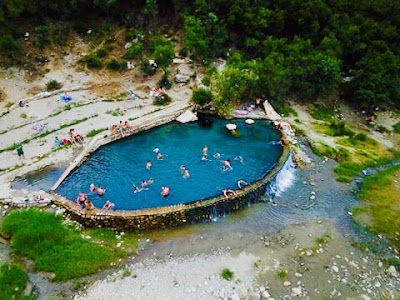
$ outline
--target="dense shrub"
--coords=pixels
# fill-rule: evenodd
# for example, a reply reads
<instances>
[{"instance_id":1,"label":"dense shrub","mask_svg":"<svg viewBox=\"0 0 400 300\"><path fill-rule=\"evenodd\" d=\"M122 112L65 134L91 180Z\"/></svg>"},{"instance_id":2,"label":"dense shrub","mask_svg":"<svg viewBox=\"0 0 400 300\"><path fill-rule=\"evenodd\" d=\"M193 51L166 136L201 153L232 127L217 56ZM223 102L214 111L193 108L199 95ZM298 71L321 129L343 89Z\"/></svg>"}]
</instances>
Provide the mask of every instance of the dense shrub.
<instances>
[{"instance_id":1,"label":"dense shrub","mask_svg":"<svg viewBox=\"0 0 400 300\"><path fill-rule=\"evenodd\" d=\"M329 127L332 131L332 135L335 136L347 136L352 137L356 134L343 122L338 122L334 121L336 122L331 122L329 125Z\"/></svg>"},{"instance_id":2,"label":"dense shrub","mask_svg":"<svg viewBox=\"0 0 400 300\"><path fill-rule=\"evenodd\" d=\"M7 299L24 300L35 299L35 296L30 296L24 295L24 290L26 286L28 278L26 271L16 265L12 264L6 264L1 266L0 271L0 299Z\"/></svg>"},{"instance_id":3,"label":"dense shrub","mask_svg":"<svg viewBox=\"0 0 400 300\"><path fill-rule=\"evenodd\" d=\"M100 58L93 54L87 54L82 60L82 61L88 68L97 69L101 69L103 66L103 64Z\"/></svg>"},{"instance_id":4,"label":"dense shrub","mask_svg":"<svg viewBox=\"0 0 400 300\"><path fill-rule=\"evenodd\" d=\"M107 69L115 71L123 71L127 69L127 61L123 59L113 58L111 58L107 63Z\"/></svg>"},{"instance_id":5,"label":"dense shrub","mask_svg":"<svg viewBox=\"0 0 400 300\"><path fill-rule=\"evenodd\" d=\"M148 60L143 60L141 63L141 68L142 72L146 75L150 75L150 76L155 74L158 66L150 64Z\"/></svg>"},{"instance_id":6,"label":"dense shrub","mask_svg":"<svg viewBox=\"0 0 400 300\"><path fill-rule=\"evenodd\" d=\"M124 58L128 60L141 58L144 50L144 46L142 42L138 42L136 43L135 43L129 48L125 51Z\"/></svg>"},{"instance_id":7,"label":"dense shrub","mask_svg":"<svg viewBox=\"0 0 400 300\"><path fill-rule=\"evenodd\" d=\"M12 56L17 53L21 50L21 46L19 42L15 39L14 39L12 35L8 34L0 36L0 52Z\"/></svg>"},{"instance_id":8,"label":"dense shrub","mask_svg":"<svg viewBox=\"0 0 400 300\"><path fill-rule=\"evenodd\" d=\"M212 102L212 94L210 90L202 88L200 88L193 91L193 92L191 101L201 106L203 106L211 102Z\"/></svg>"},{"instance_id":9,"label":"dense shrub","mask_svg":"<svg viewBox=\"0 0 400 300\"><path fill-rule=\"evenodd\" d=\"M109 50L105 48L101 48L96 51L96 55L98 58L102 58L107 56L109 52Z\"/></svg>"},{"instance_id":10,"label":"dense shrub","mask_svg":"<svg viewBox=\"0 0 400 300\"><path fill-rule=\"evenodd\" d=\"M45 25L41 25L34 28L34 32L36 33L36 39L35 44L39 49L43 49L50 45L51 44L50 35L50 31L49 27Z\"/></svg>"},{"instance_id":11,"label":"dense shrub","mask_svg":"<svg viewBox=\"0 0 400 300\"><path fill-rule=\"evenodd\" d=\"M11 245L17 254L28 257L35 262L35 269L39 271L53 272L55 275L54 280L65 280L94 273L109 266L111 262L115 262L126 254L122 250L109 248L83 239L75 228L69 227L63 224L61 216L57 216L51 213L39 211L40 210L28 209L30 210L15 211L11 212L4 220L1 229L2 233L11 237Z\"/></svg>"},{"instance_id":12,"label":"dense shrub","mask_svg":"<svg viewBox=\"0 0 400 300\"><path fill-rule=\"evenodd\" d=\"M51 80L50 80L46 83L46 87L47 91L51 91L60 89L62 86L62 84L57 81L53 79Z\"/></svg>"},{"instance_id":13,"label":"dense shrub","mask_svg":"<svg viewBox=\"0 0 400 300\"><path fill-rule=\"evenodd\" d=\"M167 94L163 93L155 98L153 102L154 105L158 105L163 106L167 105L173 100Z\"/></svg>"},{"instance_id":14,"label":"dense shrub","mask_svg":"<svg viewBox=\"0 0 400 300\"><path fill-rule=\"evenodd\" d=\"M399 133L400 133L400 122L396 123L394 126L393 124L394 132Z\"/></svg>"}]
</instances>

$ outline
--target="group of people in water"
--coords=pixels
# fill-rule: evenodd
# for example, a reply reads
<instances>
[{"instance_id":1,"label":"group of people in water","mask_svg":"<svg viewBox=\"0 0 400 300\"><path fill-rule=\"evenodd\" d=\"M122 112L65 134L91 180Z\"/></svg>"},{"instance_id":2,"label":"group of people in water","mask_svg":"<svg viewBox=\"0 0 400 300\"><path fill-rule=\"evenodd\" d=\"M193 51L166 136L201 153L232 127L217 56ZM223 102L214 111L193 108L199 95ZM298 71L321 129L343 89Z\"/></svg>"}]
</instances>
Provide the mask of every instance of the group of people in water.
<instances>
[{"instance_id":1,"label":"group of people in water","mask_svg":"<svg viewBox=\"0 0 400 300\"><path fill-rule=\"evenodd\" d=\"M91 210L95 208L95 207L92 201L90 201L87 194L83 192L80 192L77 197L76 202L76 203L80 205L81 209ZM102 196L106 193L106 189L100 186L96 186L92 183L89 187L89 191L92 193L96 193L98 196ZM114 209L115 205L115 204L108 200L105 203L101 209L110 210Z\"/></svg>"},{"instance_id":2,"label":"group of people in water","mask_svg":"<svg viewBox=\"0 0 400 300\"><path fill-rule=\"evenodd\" d=\"M112 125L110 129L112 136L118 136L123 137L133 129L132 125L127 121L121 121L117 124Z\"/></svg>"},{"instance_id":3,"label":"group of people in water","mask_svg":"<svg viewBox=\"0 0 400 300\"><path fill-rule=\"evenodd\" d=\"M77 204L79 204L82 209L90 210L95 208L94 204L89 200L87 194L83 192L80 192L76 200ZM150 186L154 184L154 179L150 177L149 179L140 180L140 185L133 184L133 192L138 193L144 191L149 190ZM225 172L233 169L230 159L221 160L221 154L217 152L212 157L220 161L222 165L221 171ZM90 193L94 193L102 197L106 192L106 189L99 185L92 183L89 187ZM180 165L179 171L184 179L187 179L191 177L190 170L184 165ZM228 188L223 190L222 191L222 195L226 198L237 195L236 191ZM160 195L167 198L170 194L170 186L162 185ZM201 161L205 161L208 160L208 152L209 150L207 145L205 145L202 150L202 154ZM107 200L101 209L107 210L111 210L115 208L115 204ZM153 151L156 155L156 160L163 160L164 156L156 146ZM241 179L236 182L239 189L240 189L249 184ZM147 160L145 166L147 170L151 170L153 166L151 160ZM243 164L244 161L243 157L238 155L234 159Z\"/></svg>"}]
</instances>

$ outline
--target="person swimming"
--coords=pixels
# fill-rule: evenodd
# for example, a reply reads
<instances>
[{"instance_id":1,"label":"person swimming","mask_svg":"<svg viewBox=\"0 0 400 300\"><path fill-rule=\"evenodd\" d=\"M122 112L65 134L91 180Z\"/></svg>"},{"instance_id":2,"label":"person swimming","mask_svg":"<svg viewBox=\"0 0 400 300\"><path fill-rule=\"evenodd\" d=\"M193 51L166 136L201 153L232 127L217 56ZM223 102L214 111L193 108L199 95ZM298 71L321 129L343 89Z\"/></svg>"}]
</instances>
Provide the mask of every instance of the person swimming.
<instances>
[{"instance_id":1,"label":"person swimming","mask_svg":"<svg viewBox=\"0 0 400 300\"><path fill-rule=\"evenodd\" d=\"M207 156L205 155L203 155L201 159L201 161L205 161L208 160Z\"/></svg>"},{"instance_id":2,"label":"person swimming","mask_svg":"<svg viewBox=\"0 0 400 300\"><path fill-rule=\"evenodd\" d=\"M115 204L108 200L107 200L105 204L103 205L103 209L107 210L111 210L114 209L115 205Z\"/></svg>"},{"instance_id":3,"label":"person swimming","mask_svg":"<svg viewBox=\"0 0 400 300\"><path fill-rule=\"evenodd\" d=\"M186 179L190 177L190 175L189 170L185 169L183 173L183 178L185 178Z\"/></svg>"},{"instance_id":4,"label":"person swimming","mask_svg":"<svg viewBox=\"0 0 400 300\"><path fill-rule=\"evenodd\" d=\"M162 186L161 191L160 195L161 194L164 198L165 197L169 196L170 192L170 191L169 187L165 186Z\"/></svg>"},{"instance_id":5,"label":"person swimming","mask_svg":"<svg viewBox=\"0 0 400 300\"><path fill-rule=\"evenodd\" d=\"M100 186L98 187L97 188L97 194L100 196L104 195L106 191L106 189L105 189Z\"/></svg>"},{"instance_id":6,"label":"person swimming","mask_svg":"<svg viewBox=\"0 0 400 300\"><path fill-rule=\"evenodd\" d=\"M233 169L231 165L231 163L229 159L225 160L224 159L223 164L222 171L232 170Z\"/></svg>"},{"instance_id":7,"label":"person swimming","mask_svg":"<svg viewBox=\"0 0 400 300\"><path fill-rule=\"evenodd\" d=\"M163 160L163 156L164 157L159 151L157 154L157 160Z\"/></svg>"},{"instance_id":8,"label":"person swimming","mask_svg":"<svg viewBox=\"0 0 400 300\"><path fill-rule=\"evenodd\" d=\"M181 165L180 168L180 172L183 173L185 172L186 168L184 165Z\"/></svg>"},{"instance_id":9,"label":"person swimming","mask_svg":"<svg viewBox=\"0 0 400 300\"><path fill-rule=\"evenodd\" d=\"M244 160L245 159L241 156L239 155L235 157L235 161L236 160L243 164Z\"/></svg>"},{"instance_id":10,"label":"person swimming","mask_svg":"<svg viewBox=\"0 0 400 300\"><path fill-rule=\"evenodd\" d=\"M221 156L222 155L218 152L214 154L213 157L217 159L219 159Z\"/></svg>"},{"instance_id":11,"label":"person swimming","mask_svg":"<svg viewBox=\"0 0 400 300\"><path fill-rule=\"evenodd\" d=\"M149 170L151 169L152 165L151 161L149 159L146 163L146 169Z\"/></svg>"},{"instance_id":12,"label":"person swimming","mask_svg":"<svg viewBox=\"0 0 400 300\"><path fill-rule=\"evenodd\" d=\"M89 192L95 192L96 190L96 188L94 184L92 184L94 183L90 184L89 190L91 191Z\"/></svg>"},{"instance_id":13,"label":"person swimming","mask_svg":"<svg viewBox=\"0 0 400 300\"><path fill-rule=\"evenodd\" d=\"M207 156L208 154L208 146L206 145L205 144L202 151L204 156Z\"/></svg>"},{"instance_id":14,"label":"person swimming","mask_svg":"<svg viewBox=\"0 0 400 300\"><path fill-rule=\"evenodd\" d=\"M157 147L156 146L153 150L153 152L158 153L159 153L160 149Z\"/></svg>"}]
</instances>

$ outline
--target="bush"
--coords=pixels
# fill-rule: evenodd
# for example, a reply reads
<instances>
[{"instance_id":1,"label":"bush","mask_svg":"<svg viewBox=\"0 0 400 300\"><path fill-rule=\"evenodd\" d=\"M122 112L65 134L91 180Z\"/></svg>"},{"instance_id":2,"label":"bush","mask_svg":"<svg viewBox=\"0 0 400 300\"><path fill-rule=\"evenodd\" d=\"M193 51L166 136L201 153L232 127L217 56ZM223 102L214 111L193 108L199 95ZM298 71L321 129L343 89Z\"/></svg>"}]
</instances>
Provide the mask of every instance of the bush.
<instances>
[{"instance_id":1,"label":"bush","mask_svg":"<svg viewBox=\"0 0 400 300\"><path fill-rule=\"evenodd\" d=\"M141 68L142 72L146 75L150 75L150 76L155 74L157 69L157 66L153 65L150 64L148 60L143 60L141 63Z\"/></svg>"},{"instance_id":2,"label":"bush","mask_svg":"<svg viewBox=\"0 0 400 300\"><path fill-rule=\"evenodd\" d=\"M318 108L314 108L310 113L313 118L319 120L328 120L333 118L334 116L334 112L333 108L328 107L324 105L320 105Z\"/></svg>"},{"instance_id":3,"label":"bush","mask_svg":"<svg viewBox=\"0 0 400 300\"><path fill-rule=\"evenodd\" d=\"M168 105L172 101L171 97L164 93L155 98L153 102L154 105L158 105L163 106Z\"/></svg>"},{"instance_id":4,"label":"bush","mask_svg":"<svg viewBox=\"0 0 400 300\"><path fill-rule=\"evenodd\" d=\"M191 101L198 105L203 106L211 102L212 102L212 94L210 90L202 88L200 88L195 90L194 89L192 96Z\"/></svg>"},{"instance_id":5,"label":"bush","mask_svg":"<svg viewBox=\"0 0 400 300\"><path fill-rule=\"evenodd\" d=\"M124 58L128 60L141 58L144 50L144 46L142 42L136 42L138 43L134 43L130 48L125 51Z\"/></svg>"},{"instance_id":6,"label":"bush","mask_svg":"<svg viewBox=\"0 0 400 300\"><path fill-rule=\"evenodd\" d=\"M0 38L0 52L3 53L7 54L12 56L16 54L21 51L21 46L18 40L14 39L12 35L8 34L4 35L3 34Z\"/></svg>"},{"instance_id":7,"label":"bush","mask_svg":"<svg viewBox=\"0 0 400 300\"><path fill-rule=\"evenodd\" d=\"M119 249L97 244L93 242L83 239L78 231L74 228L64 225L61 216L57 216L51 213L41 211L34 209L18 211L11 212L3 221L1 232L11 237L11 244L16 254L25 256L34 261L36 270L40 271L51 272L55 274L54 280L59 281L83 276L95 273L110 266L110 263L117 262L118 259L126 256L126 253Z\"/></svg>"},{"instance_id":8,"label":"bush","mask_svg":"<svg viewBox=\"0 0 400 300\"><path fill-rule=\"evenodd\" d=\"M394 132L399 133L400 133L400 122L396 123L394 126L393 124Z\"/></svg>"},{"instance_id":9,"label":"bush","mask_svg":"<svg viewBox=\"0 0 400 300\"><path fill-rule=\"evenodd\" d=\"M211 77L207 75L206 75L201 79L201 83L206 86L210 86L211 82Z\"/></svg>"},{"instance_id":10,"label":"bush","mask_svg":"<svg viewBox=\"0 0 400 300\"><path fill-rule=\"evenodd\" d=\"M26 271L16 265L12 264L6 264L1 266L0 271L0 299L16 299L16 300L20 299L22 300L35 299L35 296L28 296L24 295L24 290L28 281L28 277Z\"/></svg>"},{"instance_id":11,"label":"bush","mask_svg":"<svg viewBox=\"0 0 400 300\"><path fill-rule=\"evenodd\" d=\"M222 278L228 281L231 281L232 280L234 276L234 272L226 268L222 270L220 275L221 275Z\"/></svg>"},{"instance_id":12,"label":"bush","mask_svg":"<svg viewBox=\"0 0 400 300\"><path fill-rule=\"evenodd\" d=\"M127 69L127 61L123 59L111 58L107 63L107 69L115 71L123 71Z\"/></svg>"},{"instance_id":13,"label":"bush","mask_svg":"<svg viewBox=\"0 0 400 300\"><path fill-rule=\"evenodd\" d=\"M108 49L104 48L101 48L96 51L96 55L98 58L102 58L107 56L109 52Z\"/></svg>"},{"instance_id":14,"label":"bush","mask_svg":"<svg viewBox=\"0 0 400 300\"><path fill-rule=\"evenodd\" d=\"M82 61L88 68L97 69L101 69L103 66L103 64L100 58L93 54L87 54L82 60Z\"/></svg>"},{"instance_id":15,"label":"bush","mask_svg":"<svg viewBox=\"0 0 400 300\"><path fill-rule=\"evenodd\" d=\"M46 87L47 91L51 91L60 89L62 86L62 84L57 81L53 79L51 80L46 83Z\"/></svg>"},{"instance_id":16,"label":"bush","mask_svg":"<svg viewBox=\"0 0 400 300\"><path fill-rule=\"evenodd\" d=\"M332 135L335 136L347 136L352 137L356 134L343 122L338 122L334 121L329 124L329 128L332 130Z\"/></svg>"},{"instance_id":17,"label":"bush","mask_svg":"<svg viewBox=\"0 0 400 300\"><path fill-rule=\"evenodd\" d=\"M43 49L51 44L50 35L50 31L49 27L45 25L41 25L34 28L34 32L36 33L36 40L35 44L39 49Z\"/></svg>"}]
</instances>

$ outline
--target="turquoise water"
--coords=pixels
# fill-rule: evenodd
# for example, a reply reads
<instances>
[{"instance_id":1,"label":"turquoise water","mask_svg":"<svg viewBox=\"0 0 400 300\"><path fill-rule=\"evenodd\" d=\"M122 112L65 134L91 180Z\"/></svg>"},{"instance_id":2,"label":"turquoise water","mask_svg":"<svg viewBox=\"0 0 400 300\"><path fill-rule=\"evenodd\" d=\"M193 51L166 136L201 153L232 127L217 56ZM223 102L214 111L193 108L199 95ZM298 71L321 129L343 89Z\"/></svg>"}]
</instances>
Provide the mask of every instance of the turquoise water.
<instances>
[{"instance_id":1,"label":"turquoise water","mask_svg":"<svg viewBox=\"0 0 400 300\"><path fill-rule=\"evenodd\" d=\"M175 122L126 138L100 148L65 180L56 191L70 199L75 200L79 192L86 192L96 207L100 207L108 200L114 202L117 209L139 209L186 203L201 199L206 199L219 194L226 188L237 189L237 181L241 179L251 182L261 178L274 167L282 152L281 145L274 143L280 139L280 134L267 121L257 121L252 125L245 124L244 120L237 120L231 121L215 119L211 127L203 127L198 123L182 124ZM140 186L141 181L154 178L154 183L148 186L142 192L134 193L133 185ZM107 190L104 196L99 196L88 191L91 183L101 186ZM238 126L235 136L224 127L229 123L233 123ZM231 160L232 170L222 171L223 160ZM168 186L171 194L167 197L160 196L161 186ZM180 171L181 164L189 170L190 178L184 179ZM208 160L201 161L204 144L208 146ZM156 160L155 146L164 156L163 160ZM146 170L146 163L149 159L152 164L151 170ZM213 158L216 152L220 153L220 158ZM243 158L242 162L238 160L238 156Z\"/></svg>"}]
</instances>

